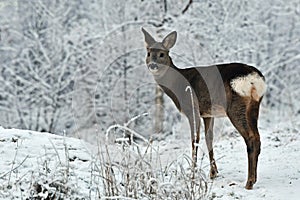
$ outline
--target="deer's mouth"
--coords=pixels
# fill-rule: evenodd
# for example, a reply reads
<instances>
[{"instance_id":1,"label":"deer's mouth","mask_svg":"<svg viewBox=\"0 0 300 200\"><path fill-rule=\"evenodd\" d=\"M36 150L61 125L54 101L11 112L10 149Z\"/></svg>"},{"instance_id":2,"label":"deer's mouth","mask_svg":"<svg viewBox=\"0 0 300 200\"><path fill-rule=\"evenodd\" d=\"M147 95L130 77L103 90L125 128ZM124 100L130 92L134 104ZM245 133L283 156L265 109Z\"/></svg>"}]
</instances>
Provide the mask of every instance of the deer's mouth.
<instances>
[{"instance_id":1,"label":"deer's mouth","mask_svg":"<svg viewBox=\"0 0 300 200\"><path fill-rule=\"evenodd\" d=\"M166 65L153 62L150 62L147 66L149 71L150 71L153 76L157 78L164 76L164 75L168 69L169 67Z\"/></svg>"},{"instance_id":2,"label":"deer's mouth","mask_svg":"<svg viewBox=\"0 0 300 200\"><path fill-rule=\"evenodd\" d=\"M148 66L149 71L154 74L158 73L159 70L159 66L155 63L149 63Z\"/></svg>"},{"instance_id":3,"label":"deer's mouth","mask_svg":"<svg viewBox=\"0 0 300 200\"><path fill-rule=\"evenodd\" d=\"M148 68L150 71L151 72L157 72L158 70L158 65L155 63L149 63Z\"/></svg>"}]
</instances>

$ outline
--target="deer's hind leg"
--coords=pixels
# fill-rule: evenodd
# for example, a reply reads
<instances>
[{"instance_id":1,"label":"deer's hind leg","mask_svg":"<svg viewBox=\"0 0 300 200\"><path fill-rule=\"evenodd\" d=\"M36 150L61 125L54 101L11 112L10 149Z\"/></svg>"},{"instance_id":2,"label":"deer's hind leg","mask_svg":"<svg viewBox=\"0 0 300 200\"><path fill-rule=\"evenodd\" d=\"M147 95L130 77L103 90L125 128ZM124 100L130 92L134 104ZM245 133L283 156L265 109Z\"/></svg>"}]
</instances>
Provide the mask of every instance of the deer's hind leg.
<instances>
[{"instance_id":1,"label":"deer's hind leg","mask_svg":"<svg viewBox=\"0 0 300 200\"><path fill-rule=\"evenodd\" d=\"M252 164L253 165L253 169L254 183L256 183L257 179L257 169L258 157L260 153L261 149L260 135L258 129L257 125L259 113L259 108L261 100L261 98L259 102L255 101L251 101L247 111L247 118L252 131L254 134L254 143L253 145L255 149L253 151L253 160L254 160Z\"/></svg>"},{"instance_id":2,"label":"deer's hind leg","mask_svg":"<svg viewBox=\"0 0 300 200\"><path fill-rule=\"evenodd\" d=\"M203 118L204 122L205 130L205 137L207 148L209 153L210 165L210 178L212 179L216 177L218 172L216 163L214 158L213 145L213 132L214 118Z\"/></svg>"},{"instance_id":3,"label":"deer's hind leg","mask_svg":"<svg viewBox=\"0 0 300 200\"><path fill-rule=\"evenodd\" d=\"M248 99L241 97L235 97L239 99L237 99L234 104L232 104L228 110L227 114L232 123L242 136L247 146L248 160L248 179L245 188L248 189L252 189L254 184L256 183L257 177L257 167L258 157L260 153L260 145L261 147L260 137L257 126L258 114L259 106L260 102L253 101L249 97Z\"/></svg>"}]
</instances>

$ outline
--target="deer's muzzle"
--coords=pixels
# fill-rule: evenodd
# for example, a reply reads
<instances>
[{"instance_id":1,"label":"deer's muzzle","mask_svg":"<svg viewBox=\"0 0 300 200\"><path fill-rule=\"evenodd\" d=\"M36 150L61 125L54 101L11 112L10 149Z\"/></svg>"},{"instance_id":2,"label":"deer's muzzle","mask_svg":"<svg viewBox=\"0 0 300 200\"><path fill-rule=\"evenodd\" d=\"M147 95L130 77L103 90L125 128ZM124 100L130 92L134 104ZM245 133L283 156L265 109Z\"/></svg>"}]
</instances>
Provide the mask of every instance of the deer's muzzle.
<instances>
[{"instance_id":1,"label":"deer's muzzle","mask_svg":"<svg viewBox=\"0 0 300 200\"><path fill-rule=\"evenodd\" d=\"M153 73L158 71L158 65L155 63L151 63L148 65L148 69L151 70L149 71Z\"/></svg>"}]
</instances>

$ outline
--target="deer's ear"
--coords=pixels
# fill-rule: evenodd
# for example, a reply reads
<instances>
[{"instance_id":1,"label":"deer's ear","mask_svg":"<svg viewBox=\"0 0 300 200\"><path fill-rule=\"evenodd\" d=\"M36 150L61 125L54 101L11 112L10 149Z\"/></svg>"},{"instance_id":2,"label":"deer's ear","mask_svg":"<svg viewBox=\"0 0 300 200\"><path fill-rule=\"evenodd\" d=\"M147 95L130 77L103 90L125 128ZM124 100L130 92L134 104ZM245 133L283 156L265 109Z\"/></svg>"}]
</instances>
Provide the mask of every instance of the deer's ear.
<instances>
[{"instance_id":1,"label":"deer's ear","mask_svg":"<svg viewBox=\"0 0 300 200\"><path fill-rule=\"evenodd\" d=\"M155 43L156 42L152 36L143 28L142 27L142 31L144 35L145 39L146 46L148 47Z\"/></svg>"},{"instance_id":2,"label":"deer's ear","mask_svg":"<svg viewBox=\"0 0 300 200\"><path fill-rule=\"evenodd\" d=\"M176 41L177 37L177 33L178 32L174 31L172 32L165 37L162 42L163 46L167 49L169 49L173 47Z\"/></svg>"}]
</instances>

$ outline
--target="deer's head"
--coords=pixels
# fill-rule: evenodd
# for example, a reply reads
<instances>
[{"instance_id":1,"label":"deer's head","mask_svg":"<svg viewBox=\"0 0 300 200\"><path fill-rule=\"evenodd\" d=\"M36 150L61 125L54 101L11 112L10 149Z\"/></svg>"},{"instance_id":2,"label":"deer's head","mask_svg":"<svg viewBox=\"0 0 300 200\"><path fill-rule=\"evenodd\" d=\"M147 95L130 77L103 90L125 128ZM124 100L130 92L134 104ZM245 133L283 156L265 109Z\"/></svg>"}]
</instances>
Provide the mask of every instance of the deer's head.
<instances>
[{"instance_id":1,"label":"deer's head","mask_svg":"<svg viewBox=\"0 0 300 200\"><path fill-rule=\"evenodd\" d=\"M164 74L168 69L168 68L172 66L172 61L170 57L169 56L169 51L174 45L176 41L177 35L176 31L174 31L167 35L162 41L163 42L157 42L146 30L142 28L142 31L144 35L147 51L146 63L149 70L154 76L160 76Z\"/></svg>"}]
</instances>

